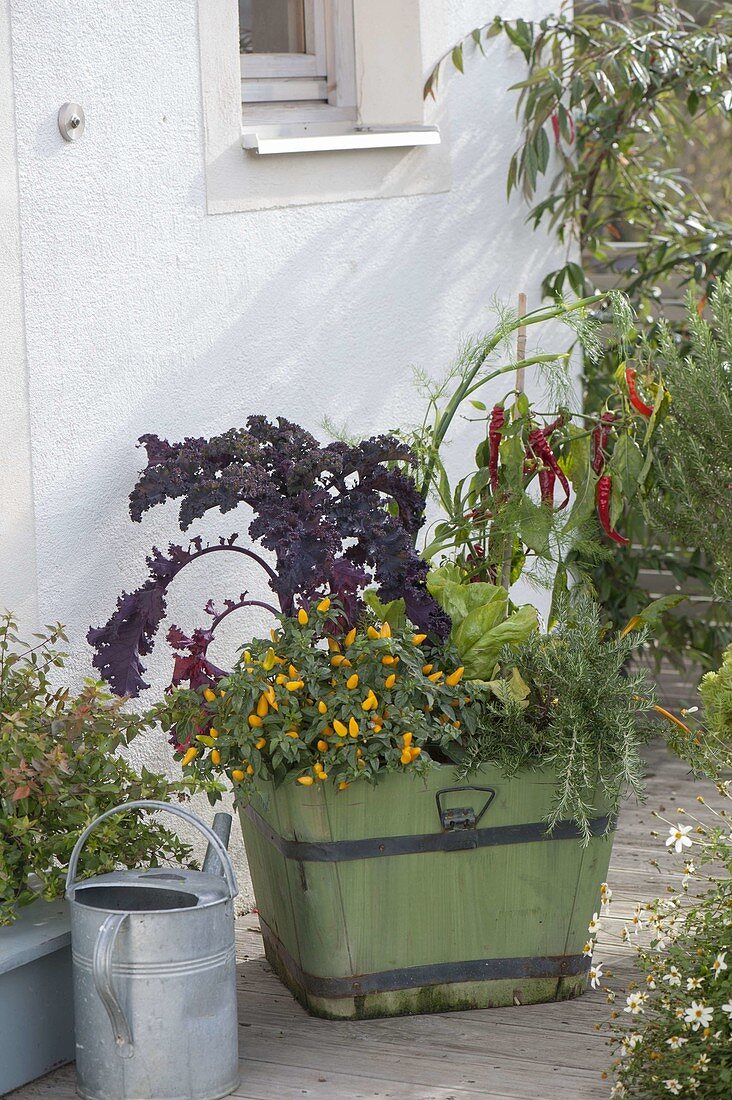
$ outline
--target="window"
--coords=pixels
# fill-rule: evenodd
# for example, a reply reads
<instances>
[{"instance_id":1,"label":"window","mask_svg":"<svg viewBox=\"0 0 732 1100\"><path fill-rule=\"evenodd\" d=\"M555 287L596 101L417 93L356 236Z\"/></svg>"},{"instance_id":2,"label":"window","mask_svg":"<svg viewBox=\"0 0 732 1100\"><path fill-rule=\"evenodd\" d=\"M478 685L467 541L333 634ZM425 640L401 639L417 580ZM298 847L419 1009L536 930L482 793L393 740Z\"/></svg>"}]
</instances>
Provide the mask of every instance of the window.
<instances>
[{"instance_id":1,"label":"window","mask_svg":"<svg viewBox=\"0 0 732 1100\"><path fill-rule=\"evenodd\" d=\"M425 103L422 92L425 75L435 60L422 57L422 0L197 0L200 52L207 210L212 214L408 194L432 193L450 188L450 161L436 124L441 104Z\"/></svg>"},{"instance_id":2,"label":"window","mask_svg":"<svg viewBox=\"0 0 732 1100\"><path fill-rule=\"evenodd\" d=\"M242 98L245 118L268 122L329 121L356 121L354 65L353 0L239 0L239 31Z\"/></svg>"}]
</instances>

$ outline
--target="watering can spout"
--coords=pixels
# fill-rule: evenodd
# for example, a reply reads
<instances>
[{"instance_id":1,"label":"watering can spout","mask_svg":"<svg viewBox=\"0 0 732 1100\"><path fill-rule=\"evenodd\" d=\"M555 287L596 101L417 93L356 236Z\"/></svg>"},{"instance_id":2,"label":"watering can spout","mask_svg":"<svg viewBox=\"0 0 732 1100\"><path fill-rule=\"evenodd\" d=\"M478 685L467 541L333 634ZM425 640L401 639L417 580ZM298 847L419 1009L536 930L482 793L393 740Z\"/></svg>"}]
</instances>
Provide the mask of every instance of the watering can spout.
<instances>
[{"instance_id":1,"label":"watering can spout","mask_svg":"<svg viewBox=\"0 0 732 1100\"><path fill-rule=\"evenodd\" d=\"M214 832L222 842L225 848L228 848L232 823L232 818L230 814L225 812L217 812L214 817L212 828ZM209 842L202 866L203 871L211 874L224 876L224 869L221 861L211 842Z\"/></svg>"}]
</instances>

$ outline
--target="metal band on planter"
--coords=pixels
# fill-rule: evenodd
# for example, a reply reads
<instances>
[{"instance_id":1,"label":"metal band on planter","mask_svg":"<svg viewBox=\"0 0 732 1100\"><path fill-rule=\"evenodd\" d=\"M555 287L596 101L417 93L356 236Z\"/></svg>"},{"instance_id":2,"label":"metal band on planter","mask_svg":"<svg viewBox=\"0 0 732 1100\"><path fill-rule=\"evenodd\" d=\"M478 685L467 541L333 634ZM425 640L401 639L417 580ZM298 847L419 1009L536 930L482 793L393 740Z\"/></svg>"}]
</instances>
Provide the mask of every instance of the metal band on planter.
<instances>
[{"instance_id":1,"label":"metal band on planter","mask_svg":"<svg viewBox=\"0 0 732 1100\"><path fill-rule=\"evenodd\" d=\"M241 809L262 836L287 859L302 862L336 862L384 857L468 850L492 846L580 839L584 835L573 820L561 820L549 834L545 821L477 829L469 828L426 834L368 838L356 840L313 842L286 839L276 832L252 806L248 805ZM589 820L590 834L594 837L604 836L615 829L615 817L607 815Z\"/></svg>"},{"instance_id":2,"label":"metal band on planter","mask_svg":"<svg viewBox=\"0 0 732 1100\"><path fill-rule=\"evenodd\" d=\"M319 997L358 997L373 993L393 992L443 984L510 979L552 978L573 977L586 973L591 963L590 958L580 955L481 959L410 967L348 977L332 977L309 974L303 971L274 933L260 918L260 926L270 961L275 956L290 974L291 978L309 994Z\"/></svg>"}]
</instances>

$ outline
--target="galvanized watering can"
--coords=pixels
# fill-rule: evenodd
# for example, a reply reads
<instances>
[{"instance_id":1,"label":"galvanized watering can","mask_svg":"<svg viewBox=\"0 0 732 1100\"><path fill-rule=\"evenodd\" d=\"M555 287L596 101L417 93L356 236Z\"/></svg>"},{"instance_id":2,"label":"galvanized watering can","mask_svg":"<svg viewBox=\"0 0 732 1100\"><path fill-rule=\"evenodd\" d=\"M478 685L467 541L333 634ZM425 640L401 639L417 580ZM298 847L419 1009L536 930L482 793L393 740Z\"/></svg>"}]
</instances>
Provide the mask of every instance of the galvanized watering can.
<instances>
[{"instance_id":1,"label":"galvanized watering can","mask_svg":"<svg viewBox=\"0 0 732 1100\"><path fill-rule=\"evenodd\" d=\"M226 847L231 820L227 814L216 814L216 832L181 807L157 801L134 801L106 811L84 830L73 850L67 873L66 896L70 902L76 1022L77 1092L87 1100L216 1100L229 1094L238 1085L238 1059L233 899L238 891L235 875ZM91 832L107 817L134 809L165 810L193 824L210 842L202 871L166 868L114 872L76 882L78 858Z\"/></svg>"}]
</instances>

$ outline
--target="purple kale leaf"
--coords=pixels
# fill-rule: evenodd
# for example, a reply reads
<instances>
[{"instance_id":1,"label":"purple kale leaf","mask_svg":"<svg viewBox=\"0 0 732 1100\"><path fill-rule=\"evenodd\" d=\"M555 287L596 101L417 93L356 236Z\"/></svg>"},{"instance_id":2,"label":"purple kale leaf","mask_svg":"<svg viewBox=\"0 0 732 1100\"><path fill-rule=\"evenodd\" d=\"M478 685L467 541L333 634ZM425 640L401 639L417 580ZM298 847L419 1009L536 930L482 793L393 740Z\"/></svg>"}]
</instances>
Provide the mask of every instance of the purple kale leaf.
<instances>
[{"instance_id":1,"label":"purple kale leaf","mask_svg":"<svg viewBox=\"0 0 732 1100\"><path fill-rule=\"evenodd\" d=\"M212 550L229 549L247 554L262 566L282 612L291 616L298 605L328 593L338 596L349 623L355 621L361 607L360 592L374 582L382 599L403 597L413 625L445 637L450 625L423 583L427 568L413 547L423 520L425 503L407 470L414 460L409 448L392 437L378 436L353 445L338 441L322 447L309 432L280 417L275 424L260 416L251 416L244 427L210 438L187 438L173 445L151 434L141 437L149 461L130 497L131 517L138 522L147 510L170 499L180 500L179 517L183 530L213 508L226 513L244 503L254 513L248 529L250 539L272 555L273 566L254 551L227 543L204 549L198 540L192 553L172 546L169 558L153 551L150 579L134 593L120 597L116 611L106 626L89 631L88 639L97 650L93 663L118 692L136 695L145 685L141 657L148 653L164 612L166 587L186 562ZM208 632L194 632L178 647L189 651L177 668L202 675Z\"/></svg>"}]
</instances>

